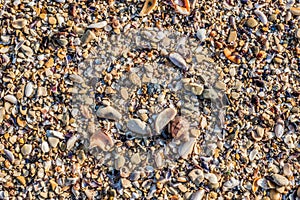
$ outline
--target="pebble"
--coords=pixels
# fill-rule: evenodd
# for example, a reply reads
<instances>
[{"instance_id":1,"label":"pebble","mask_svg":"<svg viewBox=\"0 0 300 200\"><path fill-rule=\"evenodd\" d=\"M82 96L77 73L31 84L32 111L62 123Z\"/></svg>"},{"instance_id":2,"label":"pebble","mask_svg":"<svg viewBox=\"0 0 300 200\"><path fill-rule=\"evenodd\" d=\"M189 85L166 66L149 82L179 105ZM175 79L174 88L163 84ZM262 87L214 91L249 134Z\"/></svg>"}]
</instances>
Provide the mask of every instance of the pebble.
<instances>
[{"instance_id":1,"label":"pebble","mask_svg":"<svg viewBox=\"0 0 300 200\"><path fill-rule=\"evenodd\" d=\"M141 85L141 80L139 76L135 73L130 73L129 78L129 79L132 83L133 84L140 87Z\"/></svg>"},{"instance_id":2,"label":"pebble","mask_svg":"<svg viewBox=\"0 0 300 200\"><path fill-rule=\"evenodd\" d=\"M29 97L33 94L34 90L34 84L32 82L28 82L26 85L25 90L25 96L28 97Z\"/></svg>"},{"instance_id":3,"label":"pebble","mask_svg":"<svg viewBox=\"0 0 300 200\"><path fill-rule=\"evenodd\" d=\"M197 95L201 95L202 94L204 90L204 86L200 84L194 83L190 83L191 90L193 94Z\"/></svg>"},{"instance_id":4,"label":"pebble","mask_svg":"<svg viewBox=\"0 0 300 200\"><path fill-rule=\"evenodd\" d=\"M78 135L74 135L70 138L69 139L67 142L67 148L66 146L67 150L71 150L74 146L78 138Z\"/></svg>"},{"instance_id":5,"label":"pebble","mask_svg":"<svg viewBox=\"0 0 300 200\"><path fill-rule=\"evenodd\" d=\"M105 134L103 131L99 130L97 132L96 130L90 138L90 148L97 147L101 149L102 150L106 150L111 148L114 144L114 142L111 136L112 135Z\"/></svg>"},{"instance_id":6,"label":"pebble","mask_svg":"<svg viewBox=\"0 0 300 200\"><path fill-rule=\"evenodd\" d=\"M201 189L199 190L193 194L190 200L202 200L205 194L205 190L203 189Z\"/></svg>"},{"instance_id":7,"label":"pebble","mask_svg":"<svg viewBox=\"0 0 300 200\"><path fill-rule=\"evenodd\" d=\"M131 131L138 134L145 135L147 134L146 123L142 121L139 119L130 119L127 123L127 128Z\"/></svg>"},{"instance_id":8,"label":"pebble","mask_svg":"<svg viewBox=\"0 0 300 200\"><path fill-rule=\"evenodd\" d=\"M279 174L273 174L272 176L272 180L275 181L273 182L280 186L285 186L289 185L289 180L285 177Z\"/></svg>"},{"instance_id":9,"label":"pebble","mask_svg":"<svg viewBox=\"0 0 300 200\"><path fill-rule=\"evenodd\" d=\"M203 182L204 178L204 175L202 170L200 169L193 169L188 175L191 180L194 184L198 185Z\"/></svg>"},{"instance_id":10,"label":"pebble","mask_svg":"<svg viewBox=\"0 0 300 200\"><path fill-rule=\"evenodd\" d=\"M230 31L228 38L228 43L235 42L237 38L237 31L233 30L235 31Z\"/></svg>"},{"instance_id":11,"label":"pebble","mask_svg":"<svg viewBox=\"0 0 300 200\"><path fill-rule=\"evenodd\" d=\"M131 159L131 163L134 164L138 164L142 161L141 160L139 153L136 153L132 155Z\"/></svg>"},{"instance_id":12,"label":"pebble","mask_svg":"<svg viewBox=\"0 0 300 200\"><path fill-rule=\"evenodd\" d=\"M51 147L56 148L60 140L56 137L54 137L50 136L49 138L48 136L48 141Z\"/></svg>"},{"instance_id":13,"label":"pebble","mask_svg":"<svg viewBox=\"0 0 300 200\"><path fill-rule=\"evenodd\" d=\"M220 90L226 90L226 84L225 83L221 81L217 81L215 84L215 88L219 89Z\"/></svg>"},{"instance_id":14,"label":"pebble","mask_svg":"<svg viewBox=\"0 0 300 200\"><path fill-rule=\"evenodd\" d=\"M270 196L271 200L280 200L281 198L281 194L275 190L271 189L273 190L270 190Z\"/></svg>"},{"instance_id":15,"label":"pebble","mask_svg":"<svg viewBox=\"0 0 300 200\"><path fill-rule=\"evenodd\" d=\"M19 182L24 186L26 186L26 180L24 176L18 176L16 177Z\"/></svg>"},{"instance_id":16,"label":"pebble","mask_svg":"<svg viewBox=\"0 0 300 200\"><path fill-rule=\"evenodd\" d=\"M257 20L255 20L255 19L251 17L251 18L248 19L246 23L248 27L253 28L255 28L258 24Z\"/></svg>"},{"instance_id":17,"label":"pebble","mask_svg":"<svg viewBox=\"0 0 300 200\"><path fill-rule=\"evenodd\" d=\"M31 57L33 56L33 51L30 47L23 44L20 48L26 56Z\"/></svg>"},{"instance_id":18,"label":"pebble","mask_svg":"<svg viewBox=\"0 0 300 200\"><path fill-rule=\"evenodd\" d=\"M291 8L290 9L291 13L294 15L299 16L300 14L300 7L293 7Z\"/></svg>"},{"instance_id":19,"label":"pebble","mask_svg":"<svg viewBox=\"0 0 300 200\"><path fill-rule=\"evenodd\" d=\"M55 17L51 16L50 16L48 20L49 24L54 25L56 25L57 21L57 19Z\"/></svg>"},{"instance_id":20,"label":"pebble","mask_svg":"<svg viewBox=\"0 0 300 200\"><path fill-rule=\"evenodd\" d=\"M106 106L108 107L102 107L98 108L97 112L96 110L96 115L101 118L107 119L114 120L116 121L121 119L122 117L121 112L120 114L117 110L110 106Z\"/></svg>"},{"instance_id":21,"label":"pebble","mask_svg":"<svg viewBox=\"0 0 300 200\"><path fill-rule=\"evenodd\" d=\"M47 141L43 141L41 145L41 149L44 153L48 153L50 150L49 145Z\"/></svg>"},{"instance_id":22,"label":"pebble","mask_svg":"<svg viewBox=\"0 0 300 200\"><path fill-rule=\"evenodd\" d=\"M25 19L18 19L12 22L12 27L16 29L21 29L25 27L27 25L28 21Z\"/></svg>"},{"instance_id":23,"label":"pebble","mask_svg":"<svg viewBox=\"0 0 300 200\"><path fill-rule=\"evenodd\" d=\"M283 121L281 120L279 120L276 125L275 128L275 134L277 138L281 138L284 132L284 130Z\"/></svg>"},{"instance_id":24,"label":"pebble","mask_svg":"<svg viewBox=\"0 0 300 200\"><path fill-rule=\"evenodd\" d=\"M218 179L216 175L212 173L207 173L209 174L205 174L204 177L212 184L217 184L218 183Z\"/></svg>"},{"instance_id":25,"label":"pebble","mask_svg":"<svg viewBox=\"0 0 300 200\"><path fill-rule=\"evenodd\" d=\"M97 23L91 24L86 28L94 29L92 28L104 28L107 24L107 22L106 21L102 21Z\"/></svg>"},{"instance_id":26,"label":"pebble","mask_svg":"<svg viewBox=\"0 0 300 200\"><path fill-rule=\"evenodd\" d=\"M265 14L259 10L255 10L254 12L258 17L263 24L266 25L268 22L268 20Z\"/></svg>"},{"instance_id":27,"label":"pebble","mask_svg":"<svg viewBox=\"0 0 300 200\"><path fill-rule=\"evenodd\" d=\"M76 83L83 83L84 81L82 77L76 74L70 74L69 76L70 80Z\"/></svg>"},{"instance_id":28,"label":"pebble","mask_svg":"<svg viewBox=\"0 0 300 200\"><path fill-rule=\"evenodd\" d=\"M157 133L161 133L161 132L165 127L168 123L174 119L177 113L177 110L174 108L168 108L164 109L161 113L159 113L155 121L155 129Z\"/></svg>"},{"instance_id":29,"label":"pebble","mask_svg":"<svg viewBox=\"0 0 300 200\"><path fill-rule=\"evenodd\" d=\"M6 95L4 98L5 100L13 104L17 104L17 102L18 102L16 97L12 95Z\"/></svg>"},{"instance_id":30,"label":"pebble","mask_svg":"<svg viewBox=\"0 0 300 200\"><path fill-rule=\"evenodd\" d=\"M81 40L82 44L87 44L91 42L92 40L96 39L96 37L94 33L92 32L94 31L88 30L82 35Z\"/></svg>"},{"instance_id":31,"label":"pebble","mask_svg":"<svg viewBox=\"0 0 300 200\"><path fill-rule=\"evenodd\" d=\"M115 161L115 168L118 170L124 166L126 160L125 159L123 156L119 156Z\"/></svg>"},{"instance_id":32,"label":"pebble","mask_svg":"<svg viewBox=\"0 0 300 200\"><path fill-rule=\"evenodd\" d=\"M32 145L30 144L24 144L22 148L21 149L22 154L26 156L27 155L29 155L32 151Z\"/></svg>"},{"instance_id":33,"label":"pebble","mask_svg":"<svg viewBox=\"0 0 300 200\"><path fill-rule=\"evenodd\" d=\"M196 34L198 38L201 42L205 41L206 37L206 29L198 29Z\"/></svg>"},{"instance_id":34,"label":"pebble","mask_svg":"<svg viewBox=\"0 0 300 200\"><path fill-rule=\"evenodd\" d=\"M296 38L300 39L300 29L297 29L296 32L295 37L296 35Z\"/></svg>"},{"instance_id":35,"label":"pebble","mask_svg":"<svg viewBox=\"0 0 300 200\"><path fill-rule=\"evenodd\" d=\"M186 62L182 56L179 53L173 52L169 54L169 58L173 64L181 69L186 70L187 70L188 67Z\"/></svg>"}]
</instances>

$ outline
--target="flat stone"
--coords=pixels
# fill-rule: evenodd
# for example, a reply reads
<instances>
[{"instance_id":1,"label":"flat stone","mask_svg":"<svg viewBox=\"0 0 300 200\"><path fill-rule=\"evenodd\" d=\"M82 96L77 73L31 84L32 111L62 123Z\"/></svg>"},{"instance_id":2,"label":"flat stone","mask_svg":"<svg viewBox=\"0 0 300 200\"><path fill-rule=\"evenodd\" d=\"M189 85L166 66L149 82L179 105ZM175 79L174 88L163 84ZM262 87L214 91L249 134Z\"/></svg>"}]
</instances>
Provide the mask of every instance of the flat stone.
<instances>
[{"instance_id":1,"label":"flat stone","mask_svg":"<svg viewBox=\"0 0 300 200\"><path fill-rule=\"evenodd\" d=\"M183 159L187 159L189 155L193 152L194 145L196 140L196 138L190 138L189 141L182 143L179 147L178 151L179 157L180 155Z\"/></svg>"},{"instance_id":2,"label":"flat stone","mask_svg":"<svg viewBox=\"0 0 300 200\"><path fill-rule=\"evenodd\" d=\"M48 136L48 141L51 147L56 148L60 140L56 137L54 137L50 136L49 138Z\"/></svg>"},{"instance_id":3,"label":"flat stone","mask_svg":"<svg viewBox=\"0 0 300 200\"><path fill-rule=\"evenodd\" d=\"M98 108L97 112L96 110L96 115L101 118L107 119L114 120L116 121L121 119L122 117L121 112L120 114L117 110L110 106L106 106L108 107L102 107Z\"/></svg>"},{"instance_id":4,"label":"flat stone","mask_svg":"<svg viewBox=\"0 0 300 200\"><path fill-rule=\"evenodd\" d=\"M97 37L95 35L93 32L94 31L88 30L82 35L81 40L82 44L86 44L90 42Z\"/></svg>"},{"instance_id":5,"label":"flat stone","mask_svg":"<svg viewBox=\"0 0 300 200\"><path fill-rule=\"evenodd\" d=\"M4 152L6 156L11 163L14 163L15 159L14 155L13 154L10 150L4 149Z\"/></svg>"},{"instance_id":6,"label":"flat stone","mask_svg":"<svg viewBox=\"0 0 300 200\"><path fill-rule=\"evenodd\" d=\"M133 132L138 134L145 135L147 134L146 123L142 121L139 119L132 119L128 121L127 124L128 129Z\"/></svg>"},{"instance_id":7,"label":"flat stone","mask_svg":"<svg viewBox=\"0 0 300 200\"><path fill-rule=\"evenodd\" d=\"M190 85L189 85L191 88L191 92L196 95L201 95L203 93L204 87L203 85L195 83L190 83Z\"/></svg>"},{"instance_id":8,"label":"flat stone","mask_svg":"<svg viewBox=\"0 0 300 200\"><path fill-rule=\"evenodd\" d=\"M183 57L179 54L175 52L171 53L170 52L169 58L174 65L181 69L186 70L188 68L186 62Z\"/></svg>"},{"instance_id":9,"label":"flat stone","mask_svg":"<svg viewBox=\"0 0 300 200\"><path fill-rule=\"evenodd\" d=\"M25 27L27 25L28 21L25 19L18 19L12 22L12 27L16 29L21 29Z\"/></svg>"},{"instance_id":10,"label":"flat stone","mask_svg":"<svg viewBox=\"0 0 300 200\"><path fill-rule=\"evenodd\" d=\"M217 81L215 84L215 87L220 90L226 90L226 84L225 83L221 81Z\"/></svg>"},{"instance_id":11,"label":"flat stone","mask_svg":"<svg viewBox=\"0 0 300 200\"><path fill-rule=\"evenodd\" d=\"M230 43L236 41L237 37L237 31L230 31L228 38L228 42Z\"/></svg>"},{"instance_id":12,"label":"flat stone","mask_svg":"<svg viewBox=\"0 0 300 200\"><path fill-rule=\"evenodd\" d=\"M285 186L289 185L289 180L285 177L279 174L274 174L273 173L272 178L274 182L275 183L280 186Z\"/></svg>"},{"instance_id":13,"label":"flat stone","mask_svg":"<svg viewBox=\"0 0 300 200\"><path fill-rule=\"evenodd\" d=\"M47 141L43 141L41 145L41 150L45 153L49 152L50 150L49 145Z\"/></svg>"},{"instance_id":14,"label":"flat stone","mask_svg":"<svg viewBox=\"0 0 300 200\"><path fill-rule=\"evenodd\" d=\"M253 28L257 26L258 25L258 21L257 20L253 18L249 18L246 23L247 26L251 28Z\"/></svg>"},{"instance_id":15,"label":"flat stone","mask_svg":"<svg viewBox=\"0 0 300 200\"><path fill-rule=\"evenodd\" d=\"M139 153L136 153L132 155L131 159L131 163L135 164L139 164L141 161Z\"/></svg>"},{"instance_id":16,"label":"flat stone","mask_svg":"<svg viewBox=\"0 0 300 200\"><path fill-rule=\"evenodd\" d=\"M161 132L165 127L168 123L174 119L177 113L177 110L174 108L167 108L160 113L158 115L155 121L155 129L157 133L161 133Z\"/></svg>"},{"instance_id":17,"label":"flat stone","mask_svg":"<svg viewBox=\"0 0 300 200\"><path fill-rule=\"evenodd\" d=\"M94 29L92 28L104 28L107 24L107 22L106 21L102 21L97 23L91 24L86 28Z\"/></svg>"},{"instance_id":18,"label":"flat stone","mask_svg":"<svg viewBox=\"0 0 300 200\"><path fill-rule=\"evenodd\" d=\"M21 149L22 154L25 155L29 155L32 151L32 145L30 144L24 144L22 148Z\"/></svg>"},{"instance_id":19,"label":"flat stone","mask_svg":"<svg viewBox=\"0 0 300 200\"><path fill-rule=\"evenodd\" d=\"M32 82L28 82L26 85L25 90L25 96L28 97L29 97L33 94L34 90L34 84Z\"/></svg>"},{"instance_id":20,"label":"flat stone","mask_svg":"<svg viewBox=\"0 0 300 200\"><path fill-rule=\"evenodd\" d=\"M33 51L30 47L23 44L20 48L26 56L31 57L33 56Z\"/></svg>"},{"instance_id":21,"label":"flat stone","mask_svg":"<svg viewBox=\"0 0 300 200\"><path fill-rule=\"evenodd\" d=\"M132 84L139 86L141 86L141 80L139 76L135 73L131 73L129 76L129 80L133 83Z\"/></svg>"},{"instance_id":22,"label":"flat stone","mask_svg":"<svg viewBox=\"0 0 300 200\"><path fill-rule=\"evenodd\" d=\"M123 156L119 156L115 161L115 168L118 170L124 166L126 160L125 159Z\"/></svg>"},{"instance_id":23,"label":"flat stone","mask_svg":"<svg viewBox=\"0 0 300 200\"><path fill-rule=\"evenodd\" d=\"M16 104L18 103L16 102L18 102L16 97L12 95L6 95L5 97L4 95L4 100L5 100L11 103Z\"/></svg>"}]
</instances>

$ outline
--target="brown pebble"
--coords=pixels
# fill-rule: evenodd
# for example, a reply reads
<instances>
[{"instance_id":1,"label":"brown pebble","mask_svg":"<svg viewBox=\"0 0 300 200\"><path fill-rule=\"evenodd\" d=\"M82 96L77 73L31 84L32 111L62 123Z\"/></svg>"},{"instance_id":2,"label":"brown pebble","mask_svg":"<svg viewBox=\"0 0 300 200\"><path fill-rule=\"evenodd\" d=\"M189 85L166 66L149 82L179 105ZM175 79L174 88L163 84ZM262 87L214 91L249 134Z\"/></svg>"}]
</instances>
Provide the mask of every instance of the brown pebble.
<instances>
[{"instance_id":1,"label":"brown pebble","mask_svg":"<svg viewBox=\"0 0 300 200\"><path fill-rule=\"evenodd\" d=\"M257 20L256 20L253 18L249 18L246 23L248 27L253 28L257 26L258 24Z\"/></svg>"},{"instance_id":2,"label":"brown pebble","mask_svg":"<svg viewBox=\"0 0 300 200\"><path fill-rule=\"evenodd\" d=\"M57 21L55 17L51 16L51 18L50 16L48 20L49 24L54 25L58 22Z\"/></svg>"}]
</instances>

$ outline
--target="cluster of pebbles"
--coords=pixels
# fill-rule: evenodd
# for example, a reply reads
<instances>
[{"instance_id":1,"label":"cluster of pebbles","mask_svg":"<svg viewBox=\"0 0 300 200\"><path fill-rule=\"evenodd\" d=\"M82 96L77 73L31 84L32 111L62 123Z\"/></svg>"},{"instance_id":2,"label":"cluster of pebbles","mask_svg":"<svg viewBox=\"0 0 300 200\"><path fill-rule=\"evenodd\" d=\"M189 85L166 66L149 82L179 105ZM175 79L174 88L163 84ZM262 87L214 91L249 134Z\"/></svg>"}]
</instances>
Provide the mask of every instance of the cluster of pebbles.
<instances>
[{"instance_id":1,"label":"cluster of pebbles","mask_svg":"<svg viewBox=\"0 0 300 200\"><path fill-rule=\"evenodd\" d=\"M299 25L300 3L293 0L266 1L191 1L164 1L146 0L148 7L139 1L83 1L75 2L62 0L48 1L15 1L0 1L0 156L0 199L262 199L267 200L287 199L292 200L300 198L300 131L299 127L300 109L300 29ZM162 39L169 37L163 30L179 35L169 42ZM126 49L118 49L120 38L128 41ZM132 39L145 38L137 45ZM120 48L125 48L127 43L121 42ZM185 47L181 45L183 41L189 44Z\"/></svg>"}]
</instances>

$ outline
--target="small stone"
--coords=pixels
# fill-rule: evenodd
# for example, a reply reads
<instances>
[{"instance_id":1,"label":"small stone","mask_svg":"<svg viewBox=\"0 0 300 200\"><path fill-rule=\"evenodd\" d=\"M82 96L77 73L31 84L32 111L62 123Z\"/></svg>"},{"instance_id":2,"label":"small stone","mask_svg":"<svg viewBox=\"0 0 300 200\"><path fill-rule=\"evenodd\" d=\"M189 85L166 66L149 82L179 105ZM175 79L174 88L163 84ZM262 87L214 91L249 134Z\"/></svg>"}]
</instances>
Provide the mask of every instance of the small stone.
<instances>
[{"instance_id":1,"label":"small stone","mask_svg":"<svg viewBox=\"0 0 300 200\"><path fill-rule=\"evenodd\" d=\"M300 186L298 186L297 193L297 197L300 198Z\"/></svg>"},{"instance_id":2,"label":"small stone","mask_svg":"<svg viewBox=\"0 0 300 200\"><path fill-rule=\"evenodd\" d=\"M202 200L205 194L205 190L203 189L201 189L199 190L193 194L190 200Z\"/></svg>"},{"instance_id":3,"label":"small stone","mask_svg":"<svg viewBox=\"0 0 300 200\"><path fill-rule=\"evenodd\" d=\"M122 117L121 112L120 114L117 110L110 106L106 106L108 107L102 107L98 108L98 111L97 109L96 114L98 117L107 119L114 120L116 121L121 119Z\"/></svg>"},{"instance_id":4,"label":"small stone","mask_svg":"<svg viewBox=\"0 0 300 200\"><path fill-rule=\"evenodd\" d=\"M82 44L86 44L90 42L97 37L95 35L93 32L94 31L88 30L83 34L83 37L82 35L81 40Z\"/></svg>"},{"instance_id":5,"label":"small stone","mask_svg":"<svg viewBox=\"0 0 300 200\"><path fill-rule=\"evenodd\" d=\"M204 87L205 86L195 83L190 83L191 91L193 94L197 95L201 95L203 93Z\"/></svg>"},{"instance_id":6,"label":"small stone","mask_svg":"<svg viewBox=\"0 0 300 200\"><path fill-rule=\"evenodd\" d=\"M251 17L251 18L248 19L246 23L247 26L251 28L253 28L257 26L258 24L257 20Z\"/></svg>"},{"instance_id":7,"label":"small stone","mask_svg":"<svg viewBox=\"0 0 300 200\"><path fill-rule=\"evenodd\" d=\"M12 22L12 27L16 29L21 29L25 27L27 25L28 21L25 19L18 19Z\"/></svg>"},{"instance_id":8,"label":"small stone","mask_svg":"<svg viewBox=\"0 0 300 200\"><path fill-rule=\"evenodd\" d=\"M183 57L179 54L175 52L171 53L170 52L169 58L173 64L181 69L186 70L187 70L188 67L187 66L186 62Z\"/></svg>"},{"instance_id":9,"label":"small stone","mask_svg":"<svg viewBox=\"0 0 300 200\"><path fill-rule=\"evenodd\" d=\"M123 87L123 89L122 87L120 91L121 97L125 100L127 100L129 96L128 91L128 89Z\"/></svg>"},{"instance_id":10,"label":"small stone","mask_svg":"<svg viewBox=\"0 0 300 200\"><path fill-rule=\"evenodd\" d=\"M106 21L102 21L97 23L91 24L86 28L94 29L92 28L104 28L107 24L107 22Z\"/></svg>"},{"instance_id":11,"label":"small stone","mask_svg":"<svg viewBox=\"0 0 300 200\"><path fill-rule=\"evenodd\" d=\"M271 200L280 200L281 198L281 194L275 190L270 190L270 196Z\"/></svg>"},{"instance_id":12,"label":"small stone","mask_svg":"<svg viewBox=\"0 0 300 200\"><path fill-rule=\"evenodd\" d=\"M66 146L67 150L71 150L74 146L78 138L78 136L77 135L73 135L67 142L67 148Z\"/></svg>"},{"instance_id":13,"label":"small stone","mask_svg":"<svg viewBox=\"0 0 300 200\"><path fill-rule=\"evenodd\" d=\"M27 83L27 84L25 88L25 95L26 97L30 97L33 93L34 89L34 84L31 82Z\"/></svg>"},{"instance_id":14,"label":"small stone","mask_svg":"<svg viewBox=\"0 0 300 200\"><path fill-rule=\"evenodd\" d=\"M139 164L141 161L139 153L136 153L132 155L131 159L131 163L134 164Z\"/></svg>"},{"instance_id":15,"label":"small stone","mask_svg":"<svg viewBox=\"0 0 300 200\"><path fill-rule=\"evenodd\" d=\"M29 155L31 153L32 149L32 145L30 144L27 144L23 145L23 147L21 149L22 154L25 155Z\"/></svg>"},{"instance_id":16,"label":"small stone","mask_svg":"<svg viewBox=\"0 0 300 200\"><path fill-rule=\"evenodd\" d=\"M157 133L161 133L161 132L165 127L168 123L174 119L177 113L177 110L174 108L167 108L160 113L158 115L155 121L155 129Z\"/></svg>"},{"instance_id":17,"label":"small stone","mask_svg":"<svg viewBox=\"0 0 300 200\"><path fill-rule=\"evenodd\" d=\"M51 16L50 16L48 20L49 24L54 25L58 22L57 21L55 17Z\"/></svg>"},{"instance_id":18,"label":"small stone","mask_svg":"<svg viewBox=\"0 0 300 200\"><path fill-rule=\"evenodd\" d=\"M43 141L41 145L41 150L45 153L49 152L50 150L49 145L47 141Z\"/></svg>"},{"instance_id":19,"label":"small stone","mask_svg":"<svg viewBox=\"0 0 300 200\"><path fill-rule=\"evenodd\" d=\"M196 34L199 40L202 42L206 39L206 29L198 29Z\"/></svg>"},{"instance_id":20,"label":"small stone","mask_svg":"<svg viewBox=\"0 0 300 200\"><path fill-rule=\"evenodd\" d=\"M184 193L188 191L186 190L188 190L186 186L182 184L179 184L178 187L179 190Z\"/></svg>"},{"instance_id":21,"label":"small stone","mask_svg":"<svg viewBox=\"0 0 300 200\"><path fill-rule=\"evenodd\" d=\"M300 14L300 7L293 7L291 8L290 9L291 13L294 15L299 16Z\"/></svg>"},{"instance_id":22,"label":"small stone","mask_svg":"<svg viewBox=\"0 0 300 200\"><path fill-rule=\"evenodd\" d=\"M18 176L16 177L19 182L24 186L26 186L26 180L24 176Z\"/></svg>"},{"instance_id":23,"label":"small stone","mask_svg":"<svg viewBox=\"0 0 300 200\"><path fill-rule=\"evenodd\" d=\"M115 161L115 168L118 170L124 166L126 160L125 159L123 156L119 156Z\"/></svg>"},{"instance_id":24,"label":"small stone","mask_svg":"<svg viewBox=\"0 0 300 200\"><path fill-rule=\"evenodd\" d=\"M51 188L54 192L55 190L58 185L55 181L55 180L52 179L48 182L50 182Z\"/></svg>"},{"instance_id":25,"label":"small stone","mask_svg":"<svg viewBox=\"0 0 300 200\"><path fill-rule=\"evenodd\" d=\"M127 122L127 128L131 131L138 134L145 135L147 134L146 123L142 121L139 119L132 119Z\"/></svg>"},{"instance_id":26,"label":"small stone","mask_svg":"<svg viewBox=\"0 0 300 200\"><path fill-rule=\"evenodd\" d=\"M278 120L278 121L275 127L275 131L274 131L277 138L281 138L284 132L284 124L282 120Z\"/></svg>"},{"instance_id":27,"label":"small stone","mask_svg":"<svg viewBox=\"0 0 300 200\"><path fill-rule=\"evenodd\" d=\"M252 132L252 136L254 140L259 141L263 138L265 131L263 127L259 126L255 129L257 130Z\"/></svg>"},{"instance_id":28,"label":"small stone","mask_svg":"<svg viewBox=\"0 0 300 200\"><path fill-rule=\"evenodd\" d=\"M217 81L215 84L215 87L220 90L226 90L226 84L225 83L221 81Z\"/></svg>"},{"instance_id":29,"label":"small stone","mask_svg":"<svg viewBox=\"0 0 300 200\"><path fill-rule=\"evenodd\" d=\"M132 84L139 86L141 86L141 80L139 76L135 73L131 73L129 76L129 80L133 83Z\"/></svg>"},{"instance_id":30,"label":"small stone","mask_svg":"<svg viewBox=\"0 0 300 200\"><path fill-rule=\"evenodd\" d=\"M205 174L204 177L212 184L217 184L218 183L218 179L216 175L212 173L207 173L209 174Z\"/></svg>"},{"instance_id":31,"label":"small stone","mask_svg":"<svg viewBox=\"0 0 300 200\"><path fill-rule=\"evenodd\" d=\"M275 183L280 186L285 186L289 185L289 180L283 176L278 174L274 174L273 173L272 178L274 182Z\"/></svg>"},{"instance_id":32,"label":"small stone","mask_svg":"<svg viewBox=\"0 0 300 200\"><path fill-rule=\"evenodd\" d=\"M123 187L124 188L128 188L132 187L132 186L131 182L127 179L125 178L121 178L121 183Z\"/></svg>"},{"instance_id":33,"label":"small stone","mask_svg":"<svg viewBox=\"0 0 300 200\"><path fill-rule=\"evenodd\" d=\"M237 38L237 31L233 30L235 31L230 31L228 38L228 43L235 42Z\"/></svg>"},{"instance_id":34,"label":"small stone","mask_svg":"<svg viewBox=\"0 0 300 200\"><path fill-rule=\"evenodd\" d=\"M11 95L6 95L4 98L5 100L11 103L16 104L17 104L18 101L17 100L15 96Z\"/></svg>"},{"instance_id":35,"label":"small stone","mask_svg":"<svg viewBox=\"0 0 300 200\"><path fill-rule=\"evenodd\" d=\"M50 58L49 59L45 64L45 68L46 67L48 68L53 67L54 63L54 59L52 57Z\"/></svg>"},{"instance_id":36,"label":"small stone","mask_svg":"<svg viewBox=\"0 0 300 200\"><path fill-rule=\"evenodd\" d=\"M56 40L59 45L61 46L65 46L69 43L67 39L61 38ZM62 56L64 53L62 52L58 55Z\"/></svg>"},{"instance_id":37,"label":"small stone","mask_svg":"<svg viewBox=\"0 0 300 200\"><path fill-rule=\"evenodd\" d=\"M20 48L26 56L31 57L33 56L33 51L30 47L23 44Z\"/></svg>"},{"instance_id":38,"label":"small stone","mask_svg":"<svg viewBox=\"0 0 300 200\"><path fill-rule=\"evenodd\" d=\"M76 83L83 83L84 81L82 77L76 74L70 74L69 76L70 80Z\"/></svg>"},{"instance_id":39,"label":"small stone","mask_svg":"<svg viewBox=\"0 0 300 200\"><path fill-rule=\"evenodd\" d=\"M204 179L204 175L202 170L200 169L193 169L188 175L191 180L194 184L198 185L203 182Z\"/></svg>"},{"instance_id":40,"label":"small stone","mask_svg":"<svg viewBox=\"0 0 300 200\"><path fill-rule=\"evenodd\" d=\"M296 38L300 39L300 29L297 29L296 32L295 37L296 35Z\"/></svg>"},{"instance_id":41,"label":"small stone","mask_svg":"<svg viewBox=\"0 0 300 200\"><path fill-rule=\"evenodd\" d=\"M48 136L48 141L51 147L56 148L60 140L56 137L54 137L50 136L49 138Z\"/></svg>"}]
</instances>

